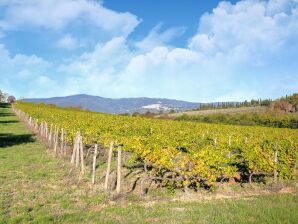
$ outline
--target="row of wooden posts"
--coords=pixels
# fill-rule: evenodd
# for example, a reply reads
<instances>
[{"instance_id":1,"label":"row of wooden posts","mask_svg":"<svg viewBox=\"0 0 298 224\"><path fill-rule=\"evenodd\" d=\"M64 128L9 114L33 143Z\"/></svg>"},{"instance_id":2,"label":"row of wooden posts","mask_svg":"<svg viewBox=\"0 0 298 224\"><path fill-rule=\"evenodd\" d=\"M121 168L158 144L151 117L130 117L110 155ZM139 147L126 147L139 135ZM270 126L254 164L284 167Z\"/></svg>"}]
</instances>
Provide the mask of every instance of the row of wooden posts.
<instances>
[{"instance_id":1,"label":"row of wooden posts","mask_svg":"<svg viewBox=\"0 0 298 224\"><path fill-rule=\"evenodd\" d=\"M67 159L68 153L68 146L71 146L69 142L67 142L67 132L62 128L60 128L51 124L50 127L46 122L42 122L38 123L38 119L33 118L25 113L13 107L13 110L20 120L24 122L28 129L29 129L38 135L42 141L46 144L49 151L52 151L55 156L60 155ZM109 191L109 182L111 170L111 166L114 148L117 148L117 174L116 193L121 193L121 183L122 151L122 145L116 146L112 141L109 147L107 163L107 167L105 177L104 187L105 191ZM76 135L73 142L72 151L70 155L70 163L77 168L79 168L82 176L86 171L83 139L79 131L77 131ZM96 163L99 152L99 145L95 143L94 147L92 165L92 176L91 180L92 184L96 184ZM86 156L88 156L89 152L93 147L88 149Z\"/></svg>"}]
</instances>

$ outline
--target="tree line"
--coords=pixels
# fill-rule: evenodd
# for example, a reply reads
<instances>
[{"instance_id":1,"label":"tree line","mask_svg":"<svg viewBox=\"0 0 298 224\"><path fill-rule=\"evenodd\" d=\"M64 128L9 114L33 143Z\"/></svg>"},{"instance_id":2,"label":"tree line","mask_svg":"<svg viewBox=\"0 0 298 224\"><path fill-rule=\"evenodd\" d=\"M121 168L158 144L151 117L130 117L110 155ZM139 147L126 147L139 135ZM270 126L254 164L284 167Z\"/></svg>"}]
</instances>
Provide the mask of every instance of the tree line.
<instances>
[{"instance_id":1,"label":"tree line","mask_svg":"<svg viewBox=\"0 0 298 224\"><path fill-rule=\"evenodd\" d=\"M253 99L249 101L247 100L246 100L242 102L225 102L207 103L201 103L199 108L192 109L195 110L193 111L200 110L215 109L234 108L244 107L259 106L268 106L274 101L271 99L259 99L257 100Z\"/></svg>"}]
</instances>

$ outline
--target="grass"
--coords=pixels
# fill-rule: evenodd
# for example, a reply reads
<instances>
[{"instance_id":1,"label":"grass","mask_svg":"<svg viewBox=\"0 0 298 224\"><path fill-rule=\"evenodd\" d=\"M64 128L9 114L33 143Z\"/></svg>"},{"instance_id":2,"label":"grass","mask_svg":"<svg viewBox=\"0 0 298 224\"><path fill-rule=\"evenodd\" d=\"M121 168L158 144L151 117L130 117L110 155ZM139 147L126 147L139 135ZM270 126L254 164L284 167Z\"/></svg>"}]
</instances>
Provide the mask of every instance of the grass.
<instances>
[{"instance_id":1,"label":"grass","mask_svg":"<svg viewBox=\"0 0 298 224\"><path fill-rule=\"evenodd\" d=\"M9 107L2 105L0 109L0 223L131 223L271 223L297 223L298 198L296 194L274 194L236 199L231 199L192 201L179 201L159 200L160 197L143 198L134 193L124 198L112 200L99 189L91 187L88 180L82 180L78 185L78 177L76 173L69 173L71 168L68 162L55 158L47 153L45 146L30 133L25 128L10 111Z\"/></svg>"},{"instance_id":2,"label":"grass","mask_svg":"<svg viewBox=\"0 0 298 224\"><path fill-rule=\"evenodd\" d=\"M187 111L176 113L169 114L170 117L178 117L184 114L186 114L190 116L195 115L206 115L222 113L222 114L226 114L245 113L258 113L265 112L267 109L267 107L263 106L257 106L253 107L249 107L231 108L219 108L199 110Z\"/></svg>"}]
</instances>

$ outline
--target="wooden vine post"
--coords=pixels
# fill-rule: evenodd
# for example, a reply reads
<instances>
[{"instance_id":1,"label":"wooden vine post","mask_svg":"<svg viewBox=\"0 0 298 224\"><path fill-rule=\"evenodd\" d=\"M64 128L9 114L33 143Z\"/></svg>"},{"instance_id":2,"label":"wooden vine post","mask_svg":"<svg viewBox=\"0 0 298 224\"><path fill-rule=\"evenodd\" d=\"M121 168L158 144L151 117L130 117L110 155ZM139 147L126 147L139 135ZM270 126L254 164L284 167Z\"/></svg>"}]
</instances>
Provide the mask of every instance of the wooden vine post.
<instances>
[{"instance_id":1,"label":"wooden vine post","mask_svg":"<svg viewBox=\"0 0 298 224\"><path fill-rule=\"evenodd\" d=\"M54 139L54 153L56 157L57 152L58 138L58 129L55 125Z\"/></svg>"},{"instance_id":2,"label":"wooden vine post","mask_svg":"<svg viewBox=\"0 0 298 224\"><path fill-rule=\"evenodd\" d=\"M38 119L35 120L35 124L34 128L37 133L38 127Z\"/></svg>"},{"instance_id":3,"label":"wooden vine post","mask_svg":"<svg viewBox=\"0 0 298 224\"><path fill-rule=\"evenodd\" d=\"M45 122L42 122L41 131L41 135L44 140L45 134Z\"/></svg>"},{"instance_id":4,"label":"wooden vine post","mask_svg":"<svg viewBox=\"0 0 298 224\"><path fill-rule=\"evenodd\" d=\"M43 122L42 127L42 137L45 138L45 122Z\"/></svg>"},{"instance_id":5,"label":"wooden vine post","mask_svg":"<svg viewBox=\"0 0 298 224\"><path fill-rule=\"evenodd\" d=\"M44 122L44 137L45 141L47 137L47 124L48 123Z\"/></svg>"},{"instance_id":6,"label":"wooden vine post","mask_svg":"<svg viewBox=\"0 0 298 224\"><path fill-rule=\"evenodd\" d=\"M79 156L79 152L80 148L79 143L80 145L79 140L80 142L80 137L78 137L76 149L76 153L75 160L76 158L75 166L78 167L79 165L79 158L80 160Z\"/></svg>"},{"instance_id":7,"label":"wooden vine post","mask_svg":"<svg viewBox=\"0 0 298 224\"><path fill-rule=\"evenodd\" d=\"M117 165L117 181L116 190L117 194L119 194L121 190L121 162L122 146L120 145L119 144L118 149Z\"/></svg>"},{"instance_id":8,"label":"wooden vine post","mask_svg":"<svg viewBox=\"0 0 298 224\"><path fill-rule=\"evenodd\" d=\"M41 123L38 128L38 133L41 138L42 136L42 124L44 123Z\"/></svg>"},{"instance_id":9,"label":"wooden vine post","mask_svg":"<svg viewBox=\"0 0 298 224\"><path fill-rule=\"evenodd\" d=\"M79 156L80 152L79 154L80 148L80 132L78 132L77 140L76 145L76 149L75 162L75 166L78 167L79 166L79 162L80 158Z\"/></svg>"},{"instance_id":10,"label":"wooden vine post","mask_svg":"<svg viewBox=\"0 0 298 224\"><path fill-rule=\"evenodd\" d=\"M273 182L276 183L277 183L278 173L277 167L278 163L278 152L277 143L275 143L274 148L274 173Z\"/></svg>"},{"instance_id":11,"label":"wooden vine post","mask_svg":"<svg viewBox=\"0 0 298 224\"><path fill-rule=\"evenodd\" d=\"M80 150L79 155L80 153L81 167L81 173L84 174L85 168L84 162L84 158L83 147L82 136L80 136L79 146Z\"/></svg>"},{"instance_id":12,"label":"wooden vine post","mask_svg":"<svg viewBox=\"0 0 298 224\"><path fill-rule=\"evenodd\" d=\"M75 137L73 146L73 150L71 158L71 161L70 161L73 165L75 162L77 149L77 145L78 135L80 133L77 132Z\"/></svg>"},{"instance_id":13,"label":"wooden vine post","mask_svg":"<svg viewBox=\"0 0 298 224\"><path fill-rule=\"evenodd\" d=\"M31 117L29 117L28 124L28 125L31 130Z\"/></svg>"},{"instance_id":14,"label":"wooden vine post","mask_svg":"<svg viewBox=\"0 0 298 224\"><path fill-rule=\"evenodd\" d=\"M49 136L48 136L49 148L51 147L51 142L52 138L51 140L52 136L52 125L51 123L50 129Z\"/></svg>"},{"instance_id":15,"label":"wooden vine post","mask_svg":"<svg viewBox=\"0 0 298 224\"><path fill-rule=\"evenodd\" d=\"M60 143L60 153L62 156L64 149L64 132L63 128L61 128Z\"/></svg>"},{"instance_id":16,"label":"wooden vine post","mask_svg":"<svg viewBox=\"0 0 298 224\"><path fill-rule=\"evenodd\" d=\"M107 190L108 190L108 182L111 168L111 164L112 154L114 146L114 142L111 142L110 145L108 157L107 166L105 181L104 185L104 189Z\"/></svg>"},{"instance_id":17,"label":"wooden vine post","mask_svg":"<svg viewBox=\"0 0 298 224\"><path fill-rule=\"evenodd\" d=\"M63 152L66 157L67 154L67 139L66 141L67 137L67 133L68 132L64 131L64 147L63 145L64 149L64 152Z\"/></svg>"},{"instance_id":18,"label":"wooden vine post","mask_svg":"<svg viewBox=\"0 0 298 224\"><path fill-rule=\"evenodd\" d=\"M78 167L80 164L81 166L81 174L84 174L85 170L84 157L83 149L83 145L82 138L79 131L78 131L74 140L74 142L73 149L71 157L71 164L75 164L75 167ZM64 140L63 147L64 147L64 151L61 152L65 154L66 154L66 144Z\"/></svg>"},{"instance_id":19,"label":"wooden vine post","mask_svg":"<svg viewBox=\"0 0 298 224\"><path fill-rule=\"evenodd\" d=\"M92 174L92 184L95 184L96 170L96 158L97 156L98 146L96 143L95 146L93 158Z\"/></svg>"}]
</instances>

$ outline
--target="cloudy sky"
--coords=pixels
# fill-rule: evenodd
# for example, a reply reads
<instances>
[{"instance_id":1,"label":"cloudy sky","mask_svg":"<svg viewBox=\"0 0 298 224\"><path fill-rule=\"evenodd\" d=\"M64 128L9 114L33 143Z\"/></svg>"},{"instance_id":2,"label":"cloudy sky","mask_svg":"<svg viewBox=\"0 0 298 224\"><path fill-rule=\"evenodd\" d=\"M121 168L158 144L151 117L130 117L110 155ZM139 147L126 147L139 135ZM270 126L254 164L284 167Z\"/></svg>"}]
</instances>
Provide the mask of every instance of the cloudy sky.
<instances>
[{"instance_id":1,"label":"cloudy sky","mask_svg":"<svg viewBox=\"0 0 298 224\"><path fill-rule=\"evenodd\" d=\"M291 93L298 92L298 0L253 0L231 1L199 0L107 0L101 1L85 0L0 0L0 89L20 97L40 97L61 96L82 93L114 98L127 97L162 97L201 102L224 100L241 100L255 98L274 98Z\"/></svg>"}]
</instances>

